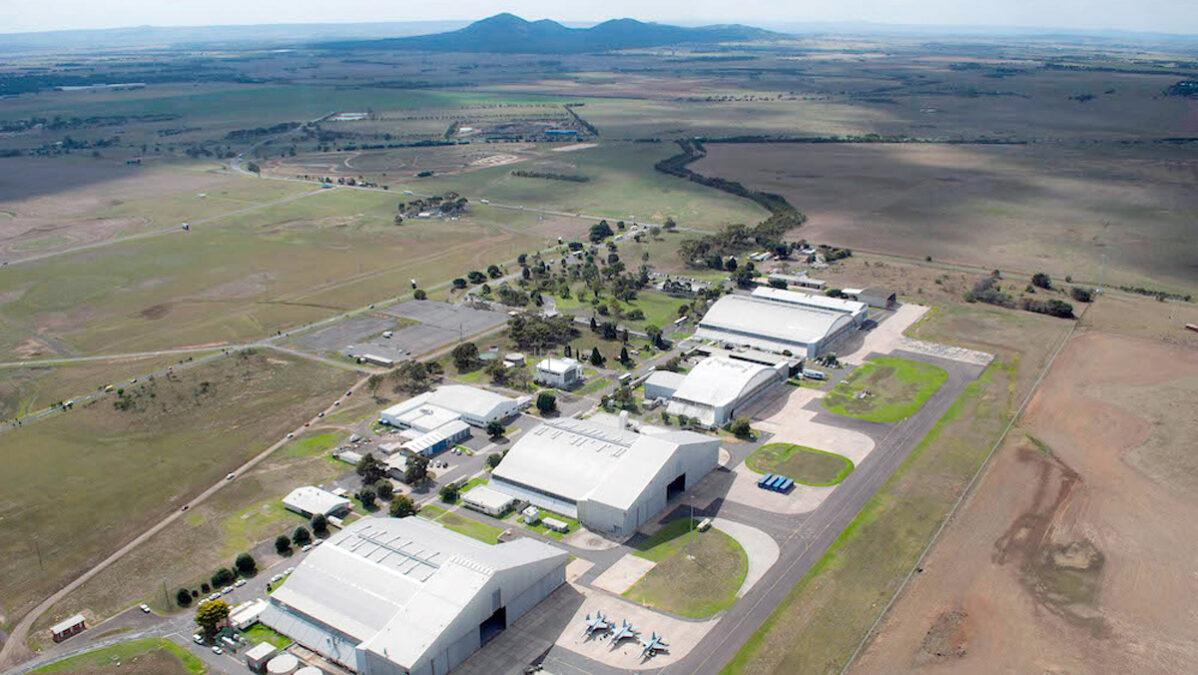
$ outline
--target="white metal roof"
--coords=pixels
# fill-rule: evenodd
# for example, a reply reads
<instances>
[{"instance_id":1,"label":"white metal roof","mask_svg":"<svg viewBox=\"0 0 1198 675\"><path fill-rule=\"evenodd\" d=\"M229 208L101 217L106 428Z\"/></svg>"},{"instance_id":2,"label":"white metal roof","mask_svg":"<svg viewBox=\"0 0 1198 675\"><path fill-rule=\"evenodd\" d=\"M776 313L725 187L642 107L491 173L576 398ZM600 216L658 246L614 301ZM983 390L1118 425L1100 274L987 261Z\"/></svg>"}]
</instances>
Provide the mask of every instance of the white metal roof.
<instances>
[{"instance_id":1,"label":"white metal roof","mask_svg":"<svg viewBox=\"0 0 1198 675\"><path fill-rule=\"evenodd\" d=\"M420 662L441 635L499 570L545 561L564 562L568 554L545 543L526 538L491 546L418 517L398 518L368 517L356 522L330 537L322 546L313 550L273 595L271 603L294 610L340 633L331 637L343 640L347 637L361 643L357 648L369 650L408 668ZM270 621L281 620L280 612L272 612Z\"/></svg>"},{"instance_id":2,"label":"white metal roof","mask_svg":"<svg viewBox=\"0 0 1198 675\"><path fill-rule=\"evenodd\" d=\"M864 303L853 300L780 289L769 287L758 287L752 292L752 296L773 301L820 308L846 313L855 317L862 315L868 311L868 306Z\"/></svg>"},{"instance_id":3,"label":"white metal roof","mask_svg":"<svg viewBox=\"0 0 1198 675\"><path fill-rule=\"evenodd\" d=\"M61 633L85 621L85 617L81 614L77 614L52 625L50 629L53 633Z\"/></svg>"},{"instance_id":4,"label":"white metal roof","mask_svg":"<svg viewBox=\"0 0 1198 675\"><path fill-rule=\"evenodd\" d=\"M547 358L538 363L537 370L551 373L559 375L563 375L575 368L580 368L579 362L571 358Z\"/></svg>"},{"instance_id":5,"label":"white metal roof","mask_svg":"<svg viewBox=\"0 0 1198 675\"><path fill-rule=\"evenodd\" d=\"M443 385L432 391L401 402L382 411L381 418L391 418L404 425L430 430L463 415L475 418L489 419L495 416L506 406L513 406L518 400L486 390L465 385Z\"/></svg>"},{"instance_id":6,"label":"white metal roof","mask_svg":"<svg viewBox=\"0 0 1198 675\"><path fill-rule=\"evenodd\" d=\"M644 384L671 388L677 388L686 377L687 374L664 370L658 370L650 374L644 382Z\"/></svg>"},{"instance_id":7,"label":"white metal roof","mask_svg":"<svg viewBox=\"0 0 1198 675\"><path fill-rule=\"evenodd\" d=\"M503 491L503 480L544 491L575 502L587 499L621 507L632 504L648 482L683 446L693 443L719 443L716 439L689 432L649 436L570 417L547 421L523 435L512 447L493 473L492 487Z\"/></svg>"},{"instance_id":8,"label":"white metal roof","mask_svg":"<svg viewBox=\"0 0 1198 675\"><path fill-rule=\"evenodd\" d=\"M469 432L469 425L459 419L455 419L413 439L405 443L403 447L415 453L419 453L446 440L460 436L464 432Z\"/></svg>"},{"instance_id":9,"label":"white metal roof","mask_svg":"<svg viewBox=\"0 0 1198 675\"><path fill-rule=\"evenodd\" d=\"M273 645L267 642L261 642L247 650L244 654L245 658L255 661L259 661L274 654L277 650Z\"/></svg>"},{"instance_id":10,"label":"white metal roof","mask_svg":"<svg viewBox=\"0 0 1198 675\"><path fill-rule=\"evenodd\" d=\"M793 350L796 346L813 344L834 334L842 328L851 324L852 320L847 314L826 309L778 302L739 295L729 295L720 298L711 307L701 321L696 336L752 346L773 351Z\"/></svg>"},{"instance_id":11,"label":"white metal roof","mask_svg":"<svg viewBox=\"0 0 1198 675\"><path fill-rule=\"evenodd\" d=\"M480 485L463 494L461 499L465 502L490 510L501 510L513 501L512 496L484 485Z\"/></svg>"},{"instance_id":12,"label":"white metal roof","mask_svg":"<svg viewBox=\"0 0 1198 675\"><path fill-rule=\"evenodd\" d=\"M673 395L674 399L715 407L728 406L764 382L781 377L775 369L759 364L716 356L712 356L702 360L686 374L685 378Z\"/></svg>"},{"instance_id":13,"label":"white metal roof","mask_svg":"<svg viewBox=\"0 0 1198 675\"><path fill-rule=\"evenodd\" d=\"M350 501L315 486L302 486L294 490L283 499L284 506L312 514L319 513L327 515L331 512L341 508L346 508L352 505Z\"/></svg>"}]
</instances>

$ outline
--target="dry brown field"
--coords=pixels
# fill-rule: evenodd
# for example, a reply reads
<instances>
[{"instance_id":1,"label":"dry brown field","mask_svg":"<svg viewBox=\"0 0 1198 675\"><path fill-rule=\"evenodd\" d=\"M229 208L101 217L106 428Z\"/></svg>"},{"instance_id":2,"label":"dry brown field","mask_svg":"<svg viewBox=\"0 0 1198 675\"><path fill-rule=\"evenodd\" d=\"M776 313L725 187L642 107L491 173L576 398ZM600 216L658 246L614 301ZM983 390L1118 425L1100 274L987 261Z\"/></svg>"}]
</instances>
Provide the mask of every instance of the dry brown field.
<instances>
[{"instance_id":1,"label":"dry brown field","mask_svg":"<svg viewBox=\"0 0 1198 675\"><path fill-rule=\"evenodd\" d=\"M1018 271L1047 271L1054 276L1098 281L1103 255L1107 256L1107 283L1165 287L1193 292L1198 274L1198 243L1191 232L1198 209L1198 158L1189 146L1151 145L1020 146L891 144L711 144L708 157L694 166L702 173L738 180L751 187L783 194L811 219L795 236L862 249Z\"/></svg>"},{"instance_id":2,"label":"dry brown field","mask_svg":"<svg viewBox=\"0 0 1198 675\"><path fill-rule=\"evenodd\" d=\"M1117 318L1129 308L1117 305L1097 312L1094 322L1112 329L1083 328L1065 348L1030 404L1020 426L1008 438L967 503L889 613L855 667L857 672L1186 672L1198 658L1198 631L1191 600L1198 588L1194 570L1198 475L1192 440L1198 432L1198 348L1123 333L1145 333L1141 321L1129 323Z\"/></svg>"}]
</instances>

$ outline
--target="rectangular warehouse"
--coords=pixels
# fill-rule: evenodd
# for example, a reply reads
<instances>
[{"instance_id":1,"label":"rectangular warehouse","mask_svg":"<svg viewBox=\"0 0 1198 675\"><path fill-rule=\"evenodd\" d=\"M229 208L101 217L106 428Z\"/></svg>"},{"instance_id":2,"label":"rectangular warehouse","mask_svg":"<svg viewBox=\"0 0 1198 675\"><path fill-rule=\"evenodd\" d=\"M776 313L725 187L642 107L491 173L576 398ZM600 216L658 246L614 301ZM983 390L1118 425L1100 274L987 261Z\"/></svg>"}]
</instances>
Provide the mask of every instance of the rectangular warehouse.
<instances>
[{"instance_id":1,"label":"rectangular warehouse","mask_svg":"<svg viewBox=\"0 0 1198 675\"><path fill-rule=\"evenodd\" d=\"M547 544L526 537L491 546L418 517L401 518L365 518L350 525L313 550L271 597L260 621L333 662L364 675L444 675L564 583L569 554Z\"/></svg>"},{"instance_id":2,"label":"rectangular warehouse","mask_svg":"<svg viewBox=\"0 0 1198 675\"><path fill-rule=\"evenodd\" d=\"M787 353L812 359L826 351L837 340L853 331L855 324L850 314L825 308L787 302L769 298L740 295L727 295L716 301L701 320L695 337L779 353Z\"/></svg>"},{"instance_id":3,"label":"rectangular warehouse","mask_svg":"<svg viewBox=\"0 0 1198 675\"><path fill-rule=\"evenodd\" d=\"M692 432L660 430L656 432L642 433L570 418L546 421L522 436L493 472L490 487L543 508L575 518L588 528L620 537L631 535L642 523L665 508L668 502L698 482L718 465L719 440Z\"/></svg>"},{"instance_id":4,"label":"rectangular warehouse","mask_svg":"<svg viewBox=\"0 0 1198 675\"><path fill-rule=\"evenodd\" d=\"M691 369L671 396L666 412L675 415L684 415L694 419L706 427L716 428L725 426L742 411L776 386L783 384L787 378L787 362L781 361L776 367L720 356L712 356L704 359Z\"/></svg>"},{"instance_id":5,"label":"rectangular warehouse","mask_svg":"<svg viewBox=\"0 0 1198 675\"><path fill-rule=\"evenodd\" d=\"M517 414L521 407L528 402L526 397L512 398L483 389L464 385L444 385L431 392L419 395L383 410L380 414L379 422L398 428L429 432L449 422L459 419L473 426L485 427L489 422L506 419Z\"/></svg>"},{"instance_id":6,"label":"rectangular warehouse","mask_svg":"<svg viewBox=\"0 0 1198 675\"><path fill-rule=\"evenodd\" d=\"M547 358L537 364L534 375L534 383L564 389L569 389L581 384L583 377L583 371L579 362L571 358Z\"/></svg>"},{"instance_id":7,"label":"rectangular warehouse","mask_svg":"<svg viewBox=\"0 0 1198 675\"><path fill-rule=\"evenodd\" d=\"M843 313L849 316L853 321L854 325L859 326L868 318L868 307L865 303L847 299L779 289L768 287L758 287L752 293L753 297L781 303L785 303Z\"/></svg>"},{"instance_id":8,"label":"rectangular warehouse","mask_svg":"<svg viewBox=\"0 0 1198 675\"><path fill-rule=\"evenodd\" d=\"M348 513L353 504L350 500L340 497L330 492L314 486L302 486L289 493L283 500L284 507L307 518L311 517L319 513L326 516L340 516Z\"/></svg>"}]
</instances>

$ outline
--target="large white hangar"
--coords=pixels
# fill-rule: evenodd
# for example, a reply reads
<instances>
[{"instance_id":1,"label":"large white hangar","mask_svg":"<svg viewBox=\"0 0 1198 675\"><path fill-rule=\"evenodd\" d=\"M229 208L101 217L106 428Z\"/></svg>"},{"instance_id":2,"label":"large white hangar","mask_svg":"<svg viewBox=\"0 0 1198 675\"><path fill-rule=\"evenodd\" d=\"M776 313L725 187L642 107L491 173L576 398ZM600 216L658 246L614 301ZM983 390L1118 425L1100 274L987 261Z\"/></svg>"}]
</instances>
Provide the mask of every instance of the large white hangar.
<instances>
[{"instance_id":1,"label":"large white hangar","mask_svg":"<svg viewBox=\"0 0 1198 675\"><path fill-rule=\"evenodd\" d=\"M259 621L334 662L363 675L443 675L457 665L564 583L568 553L527 537L491 546L417 517L401 518L363 518L339 532L314 549L272 596Z\"/></svg>"},{"instance_id":2,"label":"large white hangar","mask_svg":"<svg viewBox=\"0 0 1198 675\"><path fill-rule=\"evenodd\" d=\"M697 420L702 425L713 428L722 427L727 424L743 410L776 386L783 384L787 378L787 361L781 361L773 367L757 363L720 356L711 356L702 360L689 371L671 396L666 412L675 415L684 415Z\"/></svg>"},{"instance_id":3,"label":"large white hangar","mask_svg":"<svg viewBox=\"0 0 1198 675\"><path fill-rule=\"evenodd\" d=\"M588 528L618 536L629 536L644 522L666 507L668 501L696 484L718 464L719 440L692 432L665 430L642 433L571 418L546 421L522 436L493 472L490 487L549 510L575 518Z\"/></svg>"},{"instance_id":4,"label":"large white hangar","mask_svg":"<svg viewBox=\"0 0 1198 675\"><path fill-rule=\"evenodd\" d=\"M824 352L838 339L852 331L856 324L851 313L828 308L784 300L766 295L728 295L720 298L713 304L700 322L694 336L778 353L788 352L802 357L813 358Z\"/></svg>"},{"instance_id":5,"label":"large white hangar","mask_svg":"<svg viewBox=\"0 0 1198 675\"><path fill-rule=\"evenodd\" d=\"M412 429L422 432L430 432L452 421L460 420L477 427L485 427L490 421L503 420L514 415L530 401L527 397L513 398L486 390L465 385L443 385L432 391L419 395L381 411L379 421L385 424L402 429Z\"/></svg>"}]
</instances>

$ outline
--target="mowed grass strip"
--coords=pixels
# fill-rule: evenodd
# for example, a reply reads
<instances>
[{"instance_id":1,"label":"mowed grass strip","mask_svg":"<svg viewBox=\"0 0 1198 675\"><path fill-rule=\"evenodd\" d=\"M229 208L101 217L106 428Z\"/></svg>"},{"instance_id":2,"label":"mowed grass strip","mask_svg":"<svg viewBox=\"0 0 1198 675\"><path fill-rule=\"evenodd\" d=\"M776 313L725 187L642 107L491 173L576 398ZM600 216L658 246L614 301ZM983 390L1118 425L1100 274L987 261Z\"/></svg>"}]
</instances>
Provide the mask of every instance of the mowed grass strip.
<instances>
[{"instance_id":1,"label":"mowed grass strip","mask_svg":"<svg viewBox=\"0 0 1198 675\"><path fill-rule=\"evenodd\" d=\"M356 374L259 349L226 357L137 384L45 420L0 433L0 585L0 614L15 618L53 591L205 488L222 480L226 473L263 450L354 382Z\"/></svg>"},{"instance_id":2,"label":"mowed grass strip","mask_svg":"<svg viewBox=\"0 0 1198 675\"><path fill-rule=\"evenodd\" d=\"M890 357L878 357L857 369L822 398L823 406L832 412L869 421L882 422L893 422L905 419L915 413L944 382L948 376L946 371L930 364Z\"/></svg>"},{"instance_id":3,"label":"mowed grass strip","mask_svg":"<svg viewBox=\"0 0 1198 675\"><path fill-rule=\"evenodd\" d=\"M148 638L123 643L77 655L36 669L34 673L84 673L113 671L138 675L200 675L207 672L207 666L197 657L167 639L159 638Z\"/></svg>"},{"instance_id":4,"label":"mowed grass strip","mask_svg":"<svg viewBox=\"0 0 1198 675\"><path fill-rule=\"evenodd\" d=\"M748 561L746 552L732 537L714 528L701 532L692 529L694 524L691 519L679 519L668 524L639 546L637 556L656 561L657 565L623 595L629 599L682 616L697 618L710 616L732 605L747 573Z\"/></svg>"},{"instance_id":5,"label":"mowed grass strip","mask_svg":"<svg viewBox=\"0 0 1198 675\"><path fill-rule=\"evenodd\" d=\"M773 443L757 449L746 461L749 468L756 472L764 474L779 474L792 479L798 483L818 487L836 485L849 475L854 468L854 463L841 455L794 444L784 443Z\"/></svg>"},{"instance_id":6,"label":"mowed grass strip","mask_svg":"<svg viewBox=\"0 0 1198 675\"><path fill-rule=\"evenodd\" d=\"M772 672L783 673L839 672L884 605L888 602L1003 429L1011 414L1010 394L1014 376L1014 368L997 361L978 380L970 384L942 418L775 611L722 672L727 674Z\"/></svg>"},{"instance_id":7,"label":"mowed grass strip","mask_svg":"<svg viewBox=\"0 0 1198 675\"><path fill-rule=\"evenodd\" d=\"M433 505L427 505L420 508L419 515L435 522L446 528L473 538L488 544L496 544L503 530L493 526Z\"/></svg>"}]
</instances>

